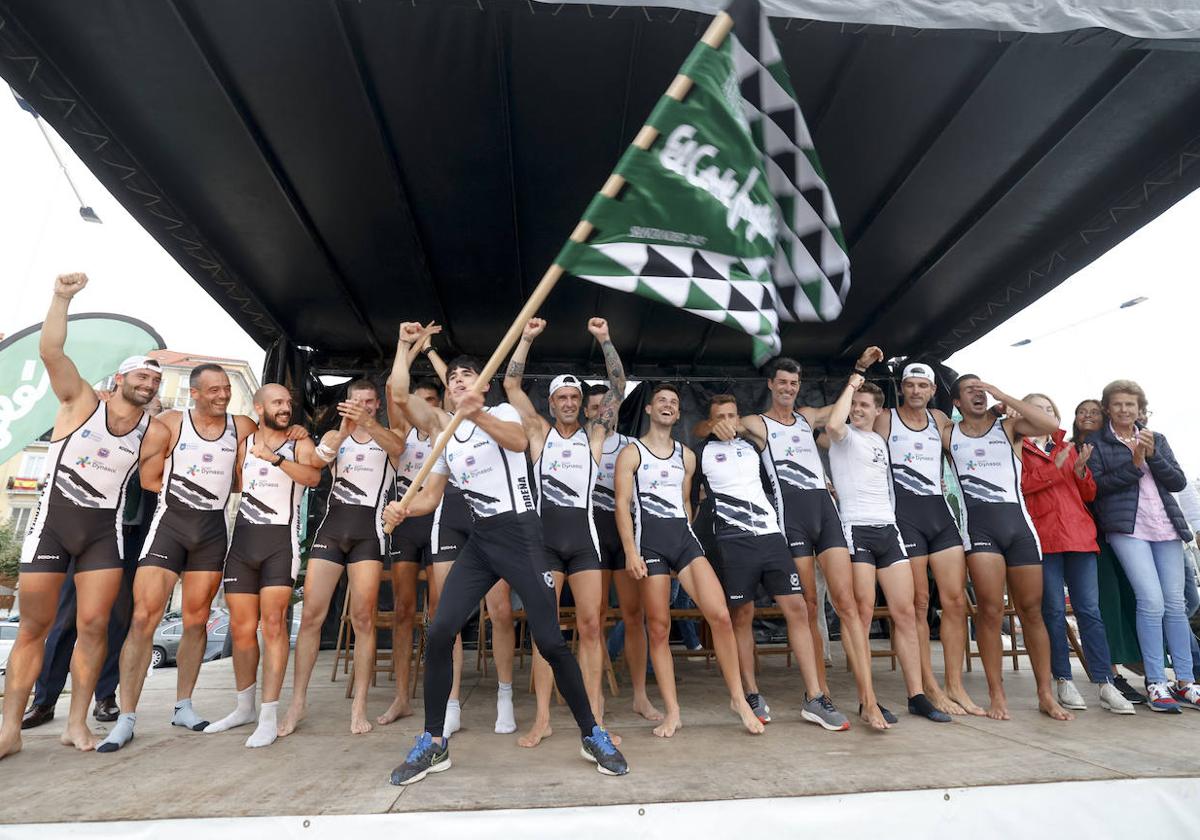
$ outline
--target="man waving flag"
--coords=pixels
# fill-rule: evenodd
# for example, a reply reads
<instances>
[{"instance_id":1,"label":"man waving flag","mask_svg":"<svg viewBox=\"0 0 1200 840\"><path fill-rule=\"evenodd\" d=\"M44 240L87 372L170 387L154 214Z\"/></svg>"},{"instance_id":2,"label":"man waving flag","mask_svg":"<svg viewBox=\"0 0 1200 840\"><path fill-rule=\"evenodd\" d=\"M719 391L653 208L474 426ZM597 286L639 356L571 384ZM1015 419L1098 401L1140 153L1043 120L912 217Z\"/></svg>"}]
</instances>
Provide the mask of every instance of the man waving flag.
<instances>
[{"instance_id":1,"label":"man waving flag","mask_svg":"<svg viewBox=\"0 0 1200 840\"><path fill-rule=\"evenodd\" d=\"M850 285L849 263L838 217L810 136L767 19L755 0L736 0L726 12L733 18L733 31L715 47L701 41L679 71L693 83L682 97L672 96L680 79L659 102L647 122L659 135L648 148L631 145L614 170L628 182L615 199L598 194L582 217L597 229L587 242L569 241L555 262L570 274L622 291L635 293L686 310L750 334L754 340L754 362L759 365L780 352L778 320L832 320L839 315Z\"/></svg>"}]
</instances>

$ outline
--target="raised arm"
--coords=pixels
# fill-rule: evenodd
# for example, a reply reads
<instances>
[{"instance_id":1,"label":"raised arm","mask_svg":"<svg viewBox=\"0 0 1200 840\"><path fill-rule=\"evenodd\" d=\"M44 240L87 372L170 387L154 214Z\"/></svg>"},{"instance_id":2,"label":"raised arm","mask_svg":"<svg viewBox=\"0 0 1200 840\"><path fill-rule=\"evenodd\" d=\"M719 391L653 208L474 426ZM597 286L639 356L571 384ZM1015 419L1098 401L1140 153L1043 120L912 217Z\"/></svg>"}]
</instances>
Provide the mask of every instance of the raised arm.
<instances>
[{"instance_id":1,"label":"raised arm","mask_svg":"<svg viewBox=\"0 0 1200 840\"><path fill-rule=\"evenodd\" d=\"M68 409L80 406L89 411L95 408L98 399L90 384L84 380L73 362L65 353L65 344L68 328L68 311L72 298L88 284L87 276L82 273L58 275L55 281L54 290L51 303L41 330L39 345L39 354L49 376L51 388L62 405Z\"/></svg>"},{"instance_id":2,"label":"raised arm","mask_svg":"<svg viewBox=\"0 0 1200 840\"><path fill-rule=\"evenodd\" d=\"M626 377L620 357L611 340L608 323L604 318L594 317L589 320L587 328L599 344L603 354L608 382L611 392L618 396L616 401L618 406L623 398L626 387Z\"/></svg>"},{"instance_id":3,"label":"raised arm","mask_svg":"<svg viewBox=\"0 0 1200 840\"><path fill-rule=\"evenodd\" d=\"M446 421L446 413L431 406L410 393L409 350L421 341L424 329L419 322L406 322L401 324L396 352L391 373L387 381L390 391L390 398L398 410L402 411L412 424L427 435L435 435L441 431Z\"/></svg>"},{"instance_id":4,"label":"raised arm","mask_svg":"<svg viewBox=\"0 0 1200 840\"><path fill-rule=\"evenodd\" d=\"M836 401L830 406L825 425L825 430L831 440L837 442L845 439L848 434L847 423L854 395L865 381L864 377L856 372L851 375L846 385Z\"/></svg>"},{"instance_id":5,"label":"raised arm","mask_svg":"<svg viewBox=\"0 0 1200 840\"><path fill-rule=\"evenodd\" d=\"M834 407L834 403L823 407L805 407L797 409L815 430L827 424ZM857 374L865 381L865 375L871 365L883 360L884 354L880 347L870 346L863 351L855 364L855 369L852 375ZM861 382L856 388L861 386Z\"/></svg>"},{"instance_id":6,"label":"raised arm","mask_svg":"<svg viewBox=\"0 0 1200 840\"><path fill-rule=\"evenodd\" d=\"M458 411L466 420L475 422L478 427L489 435L503 449L515 452L526 452L529 447L529 440L518 413L512 406L501 405L490 411L483 410L483 395L472 389L459 398Z\"/></svg>"},{"instance_id":7,"label":"raised arm","mask_svg":"<svg viewBox=\"0 0 1200 840\"><path fill-rule=\"evenodd\" d=\"M622 542L626 560L626 568L636 581L647 576L647 567L638 550L632 515L632 500L634 489L634 476L640 462L640 454L636 446L630 444L622 450L617 459L614 475L615 517L617 529Z\"/></svg>"},{"instance_id":8,"label":"raised arm","mask_svg":"<svg viewBox=\"0 0 1200 840\"><path fill-rule=\"evenodd\" d=\"M520 421L529 439L536 447L540 448L540 441L544 441L549 424L537 411L532 402L521 386L526 365L528 354L533 342L546 326L546 322L539 318L533 318L528 321L523 329L521 337L513 353L503 379L503 386L507 400L516 410L520 417Z\"/></svg>"},{"instance_id":9,"label":"raised arm","mask_svg":"<svg viewBox=\"0 0 1200 840\"><path fill-rule=\"evenodd\" d=\"M1018 442L1023 437L1035 437L1045 435L1051 435L1058 430L1058 423L1056 418L1035 406L1007 395L994 386L986 383L979 383L981 387L996 400L1018 416L1007 418L1004 422L1011 441Z\"/></svg>"}]
</instances>

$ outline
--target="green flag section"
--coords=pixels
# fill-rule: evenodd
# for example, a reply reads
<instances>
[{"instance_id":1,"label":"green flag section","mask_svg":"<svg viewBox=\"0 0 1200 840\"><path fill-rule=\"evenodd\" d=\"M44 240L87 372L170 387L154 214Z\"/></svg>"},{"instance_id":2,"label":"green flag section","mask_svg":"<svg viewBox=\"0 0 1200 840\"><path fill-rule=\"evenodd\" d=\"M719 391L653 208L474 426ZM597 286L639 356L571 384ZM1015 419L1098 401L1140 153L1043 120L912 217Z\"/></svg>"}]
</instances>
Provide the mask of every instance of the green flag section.
<instances>
[{"instance_id":1,"label":"green flag section","mask_svg":"<svg viewBox=\"0 0 1200 840\"><path fill-rule=\"evenodd\" d=\"M59 404L50 387L49 379L38 353L41 324L35 324L0 342L0 463L6 461L52 428ZM151 327L139 321L119 315L98 314L70 315L65 351L86 381L98 384L114 373L124 358L164 347L162 339Z\"/></svg>"},{"instance_id":2,"label":"green flag section","mask_svg":"<svg viewBox=\"0 0 1200 840\"><path fill-rule=\"evenodd\" d=\"M698 43L681 69L695 84L682 103L664 95L646 122L661 133L648 151L630 145L615 169L628 183L615 200L597 194L583 215L597 230L586 243L568 242L555 261L572 275L621 291L641 295L743 331L752 337L756 365L780 353L779 319L798 321L832 320L839 315L850 286L849 264L838 218L807 128L765 15L754 0L738 0L727 10L734 19L733 31L717 49Z\"/></svg>"}]
</instances>

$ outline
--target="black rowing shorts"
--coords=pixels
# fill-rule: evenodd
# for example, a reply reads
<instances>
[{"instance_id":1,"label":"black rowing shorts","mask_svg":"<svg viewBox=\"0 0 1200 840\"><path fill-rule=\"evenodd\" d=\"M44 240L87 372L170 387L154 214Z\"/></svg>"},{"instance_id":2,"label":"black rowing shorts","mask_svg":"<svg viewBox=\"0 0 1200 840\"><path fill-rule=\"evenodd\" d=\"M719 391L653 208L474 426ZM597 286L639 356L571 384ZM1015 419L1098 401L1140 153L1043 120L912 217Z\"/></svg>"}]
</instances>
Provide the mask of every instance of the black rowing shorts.
<instances>
[{"instance_id":1,"label":"black rowing shorts","mask_svg":"<svg viewBox=\"0 0 1200 840\"><path fill-rule=\"evenodd\" d=\"M803 594L800 578L788 546L781 534L754 535L744 532L717 533L722 558L720 577L729 608L738 607L754 601L759 585L772 597Z\"/></svg>"},{"instance_id":2,"label":"black rowing shorts","mask_svg":"<svg viewBox=\"0 0 1200 840\"><path fill-rule=\"evenodd\" d=\"M224 510L195 510L164 506L160 505L144 543L140 566L165 568L180 576L185 572L222 572L228 545L227 527Z\"/></svg>"},{"instance_id":3,"label":"black rowing shorts","mask_svg":"<svg viewBox=\"0 0 1200 840\"><path fill-rule=\"evenodd\" d=\"M110 509L85 508L72 505L43 505L38 511L23 544L19 568L19 573L66 573L71 562L75 562L76 572L122 568L121 531L118 518L120 512Z\"/></svg>"},{"instance_id":4,"label":"black rowing shorts","mask_svg":"<svg viewBox=\"0 0 1200 840\"><path fill-rule=\"evenodd\" d=\"M325 517L314 536L309 553L310 559L319 559L343 565L364 561L382 561L385 555L382 528L377 510L372 507L336 503L331 503Z\"/></svg>"},{"instance_id":5,"label":"black rowing shorts","mask_svg":"<svg viewBox=\"0 0 1200 840\"><path fill-rule=\"evenodd\" d=\"M299 549L293 527L288 525L253 524L239 517L235 525L232 540L226 560L223 583L226 594L258 594L262 588L281 586L290 588L294 585L300 562Z\"/></svg>"},{"instance_id":6,"label":"black rowing shorts","mask_svg":"<svg viewBox=\"0 0 1200 840\"><path fill-rule=\"evenodd\" d=\"M961 548L963 544L962 535L943 495L921 496L896 489L896 515L897 523L908 557L926 557L951 548Z\"/></svg>"},{"instance_id":7,"label":"black rowing shorts","mask_svg":"<svg viewBox=\"0 0 1200 840\"><path fill-rule=\"evenodd\" d=\"M552 571L564 573L568 576L585 571L598 571L602 569L595 531L586 508L563 508L543 503L541 517L544 545L545 566Z\"/></svg>"},{"instance_id":8,"label":"black rowing shorts","mask_svg":"<svg viewBox=\"0 0 1200 840\"><path fill-rule=\"evenodd\" d=\"M909 562L897 526L890 525L855 525L848 528L848 545L852 561L858 563L868 563L874 565L876 569L885 569L897 563Z\"/></svg>"},{"instance_id":9,"label":"black rowing shorts","mask_svg":"<svg viewBox=\"0 0 1200 840\"><path fill-rule=\"evenodd\" d=\"M1014 567L1040 564L1042 560L1040 544L1033 528L1020 504L1014 502L968 503L966 508L967 542L966 551L968 555L984 553L1003 555L1007 567Z\"/></svg>"},{"instance_id":10,"label":"black rowing shorts","mask_svg":"<svg viewBox=\"0 0 1200 840\"><path fill-rule=\"evenodd\" d=\"M784 531L793 558L815 557L830 549L847 547L841 521L833 500L827 490L810 490L785 491L784 502Z\"/></svg>"},{"instance_id":11,"label":"black rowing shorts","mask_svg":"<svg viewBox=\"0 0 1200 840\"><path fill-rule=\"evenodd\" d=\"M643 516L640 522L641 530L638 535L639 549L647 567L648 575L667 575L680 572L696 559L703 556L703 550L685 518L663 518Z\"/></svg>"}]
</instances>

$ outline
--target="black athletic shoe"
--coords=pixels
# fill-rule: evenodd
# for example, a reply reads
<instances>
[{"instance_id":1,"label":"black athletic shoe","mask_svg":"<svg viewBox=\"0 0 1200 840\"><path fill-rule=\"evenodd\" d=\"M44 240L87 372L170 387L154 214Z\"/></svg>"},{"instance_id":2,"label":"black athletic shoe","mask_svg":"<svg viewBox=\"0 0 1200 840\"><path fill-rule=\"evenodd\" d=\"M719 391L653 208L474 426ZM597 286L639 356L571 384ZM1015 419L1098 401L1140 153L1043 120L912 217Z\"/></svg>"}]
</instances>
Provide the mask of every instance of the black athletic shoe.
<instances>
[{"instance_id":1,"label":"black athletic shoe","mask_svg":"<svg viewBox=\"0 0 1200 840\"><path fill-rule=\"evenodd\" d=\"M598 771L602 774L613 776L618 776L627 774L629 770L628 763L620 752L613 744L607 731L599 725L595 725L591 735L582 739L581 755L586 759L595 763Z\"/></svg>"},{"instance_id":2,"label":"black athletic shoe","mask_svg":"<svg viewBox=\"0 0 1200 840\"><path fill-rule=\"evenodd\" d=\"M451 765L447 741L440 745L434 742L430 733L426 732L416 738L414 746L410 751L404 763L393 770L390 779L392 785L408 785L422 780L430 773L437 773L450 769Z\"/></svg>"},{"instance_id":3,"label":"black athletic shoe","mask_svg":"<svg viewBox=\"0 0 1200 840\"><path fill-rule=\"evenodd\" d=\"M1112 683L1124 697L1128 701L1133 704L1139 704L1143 705L1147 703L1147 697L1132 687L1123 676L1113 676Z\"/></svg>"},{"instance_id":4,"label":"black athletic shoe","mask_svg":"<svg viewBox=\"0 0 1200 840\"><path fill-rule=\"evenodd\" d=\"M951 716L935 707L922 692L921 693L908 698L908 710L911 714L924 717L932 721L940 723L947 723L952 721Z\"/></svg>"},{"instance_id":5,"label":"black athletic shoe","mask_svg":"<svg viewBox=\"0 0 1200 840\"><path fill-rule=\"evenodd\" d=\"M748 704L759 721L764 724L770 723L771 719L769 712L769 707L766 702L764 697L758 693L747 693L745 696Z\"/></svg>"}]
</instances>

